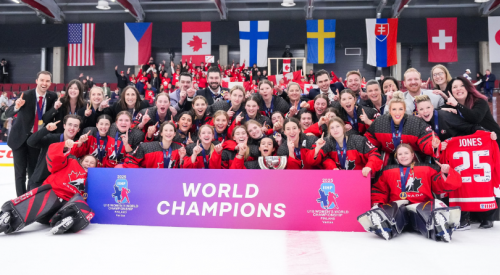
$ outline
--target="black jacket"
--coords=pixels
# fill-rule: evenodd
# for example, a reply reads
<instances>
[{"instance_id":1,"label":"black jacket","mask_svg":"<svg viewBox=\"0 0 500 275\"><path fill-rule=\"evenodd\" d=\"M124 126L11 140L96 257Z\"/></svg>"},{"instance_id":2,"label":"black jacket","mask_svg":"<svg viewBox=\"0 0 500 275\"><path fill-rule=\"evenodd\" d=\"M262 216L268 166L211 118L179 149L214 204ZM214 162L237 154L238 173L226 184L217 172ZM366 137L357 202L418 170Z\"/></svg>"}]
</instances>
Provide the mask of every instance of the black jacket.
<instances>
[{"instance_id":1,"label":"black jacket","mask_svg":"<svg viewBox=\"0 0 500 275\"><path fill-rule=\"evenodd\" d=\"M205 97L207 100L208 101L208 105L210 105L214 104L215 101L213 97L213 94L209 87L206 88L198 90L195 95L196 96L200 95ZM221 88L221 93L225 92L223 91L229 92L229 89L225 88Z\"/></svg>"},{"instance_id":2,"label":"black jacket","mask_svg":"<svg viewBox=\"0 0 500 275\"><path fill-rule=\"evenodd\" d=\"M436 110L438 123L438 128L436 128L435 118L434 115L428 123L428 124L432 126L433 131L437 132L439 139L442 141L452 137L469 135L474 133L478 130L484 130L481 126L467 122L466 120L459 116L449 112L440 110Z\"/></svg>"},{"instance_id":3,"label":"black jacket","mask_svg":"<svg viewBox=\"0 0 500 275\"><path fill-rule=\"evenodd\" d=\"M38 187L42 185L42 184L51 173L48 171L46 157L48 149L51 144L61 142L61 133L56 133L48 131L46 127L44 127L29 137L27 141L28 145L35 148L41 149L37 162L37 164L33 173L28 182L28 189L30 190Z\"/></svg>"},{"instance_id":4,"label":"black jacket","mask_svg":"<svg viewBox=\"0 0 500 275\"><path fill-rule=\"evenodd\" d=\"M57 124L57 129L52 133L62 133L64 132L63 123L64 118L68 113L69 112L66 107L62 106L57 110L53 107L51 108L45 112L42 118L45 125L49 123L59 121L60 119L60 123ZM76 114L78 114L78 107L76 110ZM84 129L82 128L80 127L80 129ZM84 107L81 108L85 109Z\"/></svg>"},{"instance_id":5,"label":"black jacket","mask_svg":"<svg viewBox=\"0 0 500 275\"><path fill-rule=\"evenodd\" d=\"M110 107L110 114L112 118L112 123L114 122L118 113L122 111L128 111L128 109L123 109L121 106L120 101L117 101L116 103L111 106ZM135 114L131 114L134 118L140 110L150 107L149 103L148 102L143 100L143 101L140 102L140 106L139 108L135 110ZM94 126L91 127L95 127L95 124Z\"/></svg>"},{"instance_id":6,"label":"black jacket","mask_svg":"<svg viewBox=\"0 0 500 275\"><path fill-rule=\"evenodd\" d=\"M123 75L125 76L121 76L115 69L115 74L117 78L117 86L121 89L125 88L128 84L128 75L126 74Z\"/></svg>"},{"instance_id":7,"label":"black jacket","mask_svg":"<svg viewBox=\"0 0 500 275\"><path fill-rule=\"evenodd\" d=\"M337 82L333 84L330 84L330 88L334 94L340 94L340 93L344 88L344 87L341 83ZM311 89L309 93L306 97L306 98L310 100L314 100L315 97L321 93L320 89L318 88L316 89Z\"/></svg>"},{"instance_id":8,"label":"black jacket","mask_svg":"<svg viewBox=\"0 0 500 275\"><path fill-rule=\"evenodd\" d=\"M31 130L34 125L35 119L36 106L37 102L35 89L24 92L23 100L25 100L25 104L15 113L15 104L12 104L7 110L5 115L8 117L13 117L17 112L17 117L10 133L8 141L8 146L14 150L19 148L27 139L31 133ZM45 97L46 105L45 109L46 111L51 109L57 99L57 94L53 92L47 91Z\"/></svg>"}]
</instances>

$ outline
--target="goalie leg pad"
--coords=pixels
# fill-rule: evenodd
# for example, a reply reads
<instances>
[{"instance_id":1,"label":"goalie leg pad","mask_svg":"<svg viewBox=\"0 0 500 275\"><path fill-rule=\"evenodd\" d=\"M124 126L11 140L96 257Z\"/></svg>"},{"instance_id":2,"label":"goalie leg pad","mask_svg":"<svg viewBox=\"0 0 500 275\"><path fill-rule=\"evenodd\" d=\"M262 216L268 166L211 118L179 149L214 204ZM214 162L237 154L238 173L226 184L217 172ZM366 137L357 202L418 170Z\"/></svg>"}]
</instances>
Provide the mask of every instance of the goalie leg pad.
<instances>
[{"instance_id":1,"label":"goalie leg pad","mask_svg":"<svg viewBox=\"0 0 500 275\"><path fill-rule=\"evenodd\" d=\"M460 207L447 207L444 203L439 200L432 200L427 202L411 205L407 207L410 215L410 222L414 230L418 231L425 237L438 241L450 242L452 233L460 223Z\"/></svg>"},{"instance_id":2,"label":"goalie leg pad","mask_svg":"<svg viewBox=\"0 0 500 275\"><path fill-rule=\"evenodd\" d=\"M389 204L380 204L376 207L358 217L358 222L364 227L366 231L375 233L378 236L387 240L394 238L401 233L408 222L407 212L406 210L405 203L393 202Z\"/></svg>"},{"instance_id":3,"label":"goalie leg pad","mask_svg":"<svg viewBox=\"0 0 500 275\"><path fill-rule=\"evenodd\" d=\"M90 224L90 220L94 217L95 213L93 211L88 205L80 194L75 194L62 208L58 210L56 214L51 218L50 223L51 228L58 227L57 234L68 232L75 233L85 228ZM68 228L59 226L60 224L67 221L66 217L71 217L74 223Z\"/></svg>"},{"instance_id":4,"label":"goalie leg pad","mask_svg":"<svg viewBox=\"0 0 500 275\"><path fill-rule=\"evenodd\" d=\"M60 208L62 204L57 196L52 189L51 185L44 185L42 186L31 190L17 198L6 202L3 205L0 212L0 217L4 217L4 218L0 227L0 233L3 232L9 234L20 230L26 226L34 222L42 219L48 215L52 215L56 210Z\"/></svg>"}]
</instances>

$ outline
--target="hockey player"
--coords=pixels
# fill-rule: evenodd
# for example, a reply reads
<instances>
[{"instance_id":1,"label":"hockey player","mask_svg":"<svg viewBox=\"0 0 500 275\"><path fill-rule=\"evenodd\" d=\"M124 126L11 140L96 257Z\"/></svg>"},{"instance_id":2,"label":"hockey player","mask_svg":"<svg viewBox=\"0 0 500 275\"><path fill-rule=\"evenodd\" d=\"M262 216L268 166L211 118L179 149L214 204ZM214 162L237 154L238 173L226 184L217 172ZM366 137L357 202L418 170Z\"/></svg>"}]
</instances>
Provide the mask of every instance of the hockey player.
<instances>
[{"instance_id":1,"label":"hockey player","mask_svg":"<svg viewBox=\"0 0 500 275\"><path fill-rule=\"evenodd\" d=\"M111 114L111 110L109 107L109 99L104 94L104 90L100 87L94 85L89 92L89 103L85 106L77 111L77 114L83 119L81 126L80 124L80 129L84 129L88 127L93 127L96 125L98 117L103 114Z\"/></svg>"},{"instance_id":2,"label":"hockey player","mask_svg":"<svg viewBox=\"0 0 500 275\"><path fill-rule=\"evenodd\" d=\"M440 143L439 139L433 136L431 127L425 121L418 117L406 115L406 105L404 100L404 96L402 92L394 92L393 97L388 104L389 114L378 117L366 131L365 136L371 143L387 154L383 161L385 166L389 160L389 154L392 154L399 144L404 143L411 145L414 151L423 153L430 156L434 156L434 149L438 147Z\"/></svg>"},{"instance_id":3,"label":"hockey player","mask_svg":"<svg viewBox=\"0 0 500 275\"><path fill-rule=\"evenodd\" d=\"M316 137L320 137L324 132L328 133L327 129L328 129L327 125L330 120L335 117L339 117L340 115L338 110L332 107L328 107L323 113L319 120L317 122L313 124L305 130L304 131L305 134L312 134L316 136ZM352 126L349 124L347 125L346 126L347 130L351 130Z\"/></svg>"},{"instance_id":4,"label":"hockey player","mask_svg":"<svg viewBox=\"0 0 500 275\"><path fill-rule=\"evenodd\" d=\"M126 153L130 153L138 147L140 143L144 141L144 133L140 130L136 128L131 129L132 121L132 117L130 113L126 111L122 111L117 115L115 123L114 122L110 127L108 134L109 136L114 137L114 148L117 162L120 163L123 161L123 152L117 143L121 140ZM123 138L128 138L128 143L123 142Z\"/></svg>"},{"instance_id":5,"label":"hockey player","mask_svg":"<svg viewBox=\"0 0 500 275\"><path fill-rule=\"evenodd\" d=\"M420 164L414 162L414 150L409 144L400 144L397 148L395 157L399 164L386 166L377 182L372 188L371 196L373 208L369 211L359 216L358 220L365 230L373 233L387 240L394 238L402 232L406 225L410 223L412 228L428 238L450 242L452 233L458 225L460 218L460 207L448 207L442 202L434 198L433 193L449 192L460 187L462 183L460 175L447 164Z\"/></svg>"},{"instance_id":6,"label":"hockey player","mask_svg":"<svg viewBox=\"0 0 500 275\"><path fill-rule=\"evenodd\" d=\"M228 140L232 137L231 136L232 129L228 129L229 116L228 116L227 112L223 111L224 110L219 110L213 115L213 119L209 125L213 125L214 126L215 134L215 140L221 142L224 140Z\"/></svg>"},{"instance_id":7,"label":"hockey player","mask_svg":"<svg viewBox=\"0 0 500 275\"><path fill-rule=\"evenodd\" d=\"M192 135L192 124L193 118L190 112L185 112L181 113L177 123L178 128L177 133L174 139L174 142L178 143L184 146L186 146L193 143L197 140L197 136L196 135Z\"/></svg>"},{"instance_id":8,"label":"hockey player","mask_svg":"<svg viewBox=\"0 0 500 275\"><path fill-rule=\"evenodd\" d=\"M269 118L271 118L272 113L277 110L284 114L288 112L290 108L289 104L282 98L273 94L274 86L272 82L266 79L259 81L259 93L262 98L262 101L259 106L262 113Z\"/></svg>"},{"instance_id":9,"label":"hockey player","mask_svg":"<svg viewBox=\"0 0 500 275\"><path fill-rule=\"evenodd\" d=\"M367 107L356 104L357 96L353 91L349 89L344 89L340 94L340 102L341 106L340 111L340 116L344 121L352 126L353 131L357 131L360 135L364 135L364 134L375 118L377 112L372 108Z\"/></svg>"},{"instance_id":10,"label":"hockey player","mask_svg":"<svg viewBox=\"0 0 500 275\"><path fill-rule=\"evenodd\" d=\"M275 156L278 146L278 144L274 138L275 137L269 136L271 137L265 137L260 140L260 144L258 150L261 155L257 160L245 160L241 151L238 154L234 160L231 169L285 169L287 162L287 156Z\"/></svg>"},{"instance_id":11,"label":"hockey player","mask_svg":"<svg viewBox=\"0 0 500 275\"><path fill-rule=\"evenodd\" d=\"M329 156L322 163L324 168L330 170L362 170L363 176L367 177L370 172L373 174L379 171L382 167L382 160L377 148L368 141L364 136L354 135L347 136L344 122L340 117L330 119L328 126L329 131L326 141L327 144L323 147L324 156Z\"/></svg>"},{"instance_id":12,"label":"hockey player","mask_svg":"<svg viewBox=\"0 0 500 275\"><path fill-rule=\"evenodd\" d=\"M141 143L137 149L131 154L127 154L124 164L124 168L180 168L186 154L186 149L178 143L172 142L176 134L176 127L172 122L166 121L160 127L161 141L156 141L145 143Z\"/></svg>"},{"instance_id":13,"label":"hockey player","mask_svg":"<svg viewBox=\"0 0 500 275\"><path fill-rule=\"evenodd\" d=\"M217 141L214 141L214 130L212 126L208 125L203 125L199 128L198 135L198 140L196 144L191 144L186 147L187 155L184 160L183 168L191 168L214 169L221 169L221 155L223 148L221 143Z\"/></svg>"},{"instance_id":14,"label":"hockey player","mask_svg":"<svg viewBox=\"0 0 500 275\"><path fill-rule=\"evenodd\" d=\"M203 96L195 96L192 102L192 108L190 111L191 114L194 119L192 124L192 128L191 132L197 134L199 130L202 125L211 123L212 119L212 118L208 110L208 103L207 99Z\"/></svg>"},{"instance_id":15,"label":"hockey player","mask_svg":"<svg viewBox=\"0 0 500 275\"><path fill-rule=\"evenodd\" d=\"M222 168L227 169L236 169L233 164L236 157L237 157L239 153L242 157L243 161L248 161L255 160L259 154L257 145L247 145L248 141L248 135L245 126L236 126L232 131L232 135L231 133L232 140L226 140L223 145L223 150L221 158L222 160Z\"/></svg>"},{"instance_id":16,"label":"hockey player","mask_svg":"<svg viewBox=\"0 0 500 275\"><path fill-rule=\"evenodd\" d=\"M141 110L137 116L134 124L136 124L138 129L143 130L145 137L144 142L154 141L159 135L159 128L162 123L173 119L173 115L171 111L170 104L170 98L169 94L165 93L159 93L155 99L155 106Z\"/></svg>"},{"instance_id":17,"label":"hockey player","mask_svg":"<svg viewBox=\"0 0 500 275\"><path fill-rule=\"evenodd\" d=\"M245 102L244 111L239 113L234 119L233 117L233 123L235 127L250 120L254 120L258 122L263 125L264 123L267 125L271 125L271 121L269 117L262 115L259 110L259 106L261 101L259 95L251 95Z\"/></svg>"},{"instance_id":18,"label":"hockey player","mask_svg":"<svg viewBox=\"0 0 500 275\"><path fill-rule=\"evenodd\" d=\"M96 160L93 156L87 155L82 157L80 161L69 155L70 151L74 144L73 140L69 139L64 142L57 143L50 145L47 155L47 162L49 170L52 174L46 179L42 186L31 190L19 197L3 204L0 213L0 231L9 234L21 230L26 226L36 221L42 223L48 223L52 227L51 232L54 234L61 234L67 232L77 232L87 227L95 214L85 201L82 196L85 190L88 168L96 167Z\"/></svg>"},{"instance_id":19,"label":"hockey player","mask_svg":"<svg viewBox=\"0 0 500 275\"><path fill-rule=\"evenodd\" d=\"M287 142L284 142L279 146L277 154L279 156L287 156L288 159L286 169L311 169L316 168L320 163L321 159L317 154L324 154L321 148L326 143L323 138L318 139L316 136L308 136L302 133L299 121L294 118L288 118L284 124L284 133L287 138Z\"/></svg>"}]
</instances>

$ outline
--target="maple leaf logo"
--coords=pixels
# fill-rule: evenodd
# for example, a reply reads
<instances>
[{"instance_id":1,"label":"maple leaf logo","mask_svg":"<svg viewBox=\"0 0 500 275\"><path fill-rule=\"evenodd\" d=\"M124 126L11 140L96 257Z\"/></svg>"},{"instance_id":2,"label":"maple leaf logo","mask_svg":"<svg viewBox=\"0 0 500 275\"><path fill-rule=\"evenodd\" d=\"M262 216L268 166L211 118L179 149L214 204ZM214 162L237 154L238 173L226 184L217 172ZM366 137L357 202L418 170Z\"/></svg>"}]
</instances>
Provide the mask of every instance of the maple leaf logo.
<instances>
[{"instance_id":1,"label":"maple leaf logo","mask_svg":"<svg viewBox=\"0 0 500 275\"><path fill-rule=\"evenodd\" d=\"M78 172L73 171L69 174L69 178L70 182L76 181L83 175L85 175Z\"/></svg>"},{"instance_id":2,"label":"maple leaf logo","mask_svg":"<svg viewBox=\"0 0 500 275\"><path fill-rule=\"evenodd\" d=\"M285 71L289 71L290 70L290 66L288 65L285 66Z\"/></svg>"},{"instance_id":3,"label":"maple leaf logo","mask_svg":"<svg viewBox=\"0 0 500 275\"><path fill-rule=\"evenodd\" d=\"M203 47L203 44L207 44L207 42L203 42L198 36L194 35L192 39L192 40L187 43L190 47L192 47L194 52L196 52Z\"/></svg>"}]
</instances>

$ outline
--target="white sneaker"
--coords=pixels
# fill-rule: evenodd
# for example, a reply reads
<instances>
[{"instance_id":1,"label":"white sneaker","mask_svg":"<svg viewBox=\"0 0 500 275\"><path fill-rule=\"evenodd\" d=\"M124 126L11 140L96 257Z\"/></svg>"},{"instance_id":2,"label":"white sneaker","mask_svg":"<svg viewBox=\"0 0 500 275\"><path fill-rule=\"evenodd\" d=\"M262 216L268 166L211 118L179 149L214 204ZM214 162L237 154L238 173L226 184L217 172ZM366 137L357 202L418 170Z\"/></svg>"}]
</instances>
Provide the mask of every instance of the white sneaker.
<instances>
[{"instance_id":1,"label":"white sneaker","mask_svg":"<svg viewBox=\"0 0 500 275\"><path fill-rule=\"evenodd\" d=\"M373 226L377 231L380 230L381 232L382 237L386 240L389 240L389 235L384 229L381 223L382 223L382 219L381 217L378 213L374 212L372 212L370 216L371 217L371 221L373 225Z\"/></svg>"},{"instance_id":2,"label":"white sneaker","mask_svg":"<svg viewBox=\"0 0 500 275\"><path fill-rule=\"evenodd\" d=\"M434 213L435 228L436 232L437 233L443 232L443 233L442 237L441 235L442 240L446 242L450 242L451 240L451 238L445 226L446 224L446 219L442 213L438 212Z\"/></svg>"}]
</instances>

